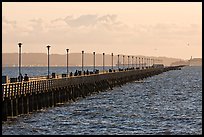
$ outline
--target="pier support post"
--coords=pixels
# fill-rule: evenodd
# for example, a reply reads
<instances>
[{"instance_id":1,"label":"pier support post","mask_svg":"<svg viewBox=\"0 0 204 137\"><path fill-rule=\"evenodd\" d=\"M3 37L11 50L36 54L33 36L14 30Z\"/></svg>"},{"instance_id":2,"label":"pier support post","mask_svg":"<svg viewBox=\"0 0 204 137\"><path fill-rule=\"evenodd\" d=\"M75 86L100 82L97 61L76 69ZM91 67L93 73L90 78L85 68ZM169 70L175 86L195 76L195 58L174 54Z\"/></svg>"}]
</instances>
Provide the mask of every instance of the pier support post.
<instances>
[{"instance_id":1,"label":"pier support post","mask_svg":"<svg viewBox=\"0 0 204 137\"><path fill-rule=\"evenodd\" d=\"M17 96L13 98L13 116L17 116L18 114L18 100Z\"/></svg>"},{"instance_id":2,"label":"pier support post","mask_svg":"<svg viewBox=\"0 0 204 137\"><path fill-rule=\"evenodd\" d=\"M38 110L37 105L37 100L38 102L37 95L35 92L32 94L33 98L33 111L37 111Z\"/></svg>"},{"instance_id":3,"label":"pier support post","mask_svg":"<svg viewBox=\"0 0 204 137\"><path fill-rule=\"evenodd\" d=\"M13 100L9 99L8 98L7 105L7 116L8 116L12 117L13 115Z\"/></svg>"},{"instance_id":4,"label":"pier support post","mask_svg":"<svg viewBox=\"0 0 204 137\"><path fill-rule=\"evenodd\" d=\"M2 121L7 121L7 101L8 101L5 97L4 100L2 102Z\"/></svg>"},{"instance_id":5,"label":"pier support post","mask_svg":"<svg viewBox=\"0 0 204 137\"><path fill-rule=\"evenodd\" d=\"M28 95L26 93L23 97L23 102L24 114L28 114L29 109L28 102Z\"/></svg>"},{"instance_id":6,"label":"pier support post","mask_svg":"<svg viewBox=\"0 0 204 137\"><path fill-rule=\"evenodd\" d=\"M29 104L28 107L29 105L29 113L32 113L33 111L33 96L34 98L33 94L30 93L27 95L28 97L29 102L28 100Z\"/></svg>"}]
</instances>

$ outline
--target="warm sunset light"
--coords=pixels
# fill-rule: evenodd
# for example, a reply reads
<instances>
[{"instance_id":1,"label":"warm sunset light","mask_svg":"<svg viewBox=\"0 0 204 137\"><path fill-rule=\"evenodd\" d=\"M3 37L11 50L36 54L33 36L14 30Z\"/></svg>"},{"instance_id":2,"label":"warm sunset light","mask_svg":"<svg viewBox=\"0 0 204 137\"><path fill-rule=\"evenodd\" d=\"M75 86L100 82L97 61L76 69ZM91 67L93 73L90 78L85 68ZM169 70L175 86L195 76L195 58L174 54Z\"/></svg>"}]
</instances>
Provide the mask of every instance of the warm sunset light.
<instances>
[{"instance_id":1,"label":"warm sunset light","mask_svg":"<svg viewBox=\"0 0 204 137\"><path fill-rule=\"evenodd\" d=\"M196 2L45 2L2 2L2 90L1 111L3 135L202 135L202 2Z\"/></svg>"},{"instance_id":2,"label":"warm sunset light","mask_svg":"<svg viewBox=\"0 0 204 137\"><path fill-rule=\"evenodd\" d=\"M84 2L80 3L69 2L63 3L50 2L31 3L33 2L25 3L20 2L18 3L10 3L2 2L3 43L2 46L3 53L12 53L17 52L16 42L21 41L24 43L23 52L31 53L47 53L43 48L46 44L52 44L52 53L61 54L65 54L64 51L67 47L74 53L80 53L82 49L87 53L91 53L94 51L97 53L108 53L136 55L173 57L175 58L188 59L192 56L197 58L201 58L202 52L202 3L184 2L181 3L177 2L173 3L163 2L149 2L145 3L139 2L127 3L121 2L105 3L107 2L88 3ZM187 43L191 44L188 47Z\"/></svg>"}]
</instances>

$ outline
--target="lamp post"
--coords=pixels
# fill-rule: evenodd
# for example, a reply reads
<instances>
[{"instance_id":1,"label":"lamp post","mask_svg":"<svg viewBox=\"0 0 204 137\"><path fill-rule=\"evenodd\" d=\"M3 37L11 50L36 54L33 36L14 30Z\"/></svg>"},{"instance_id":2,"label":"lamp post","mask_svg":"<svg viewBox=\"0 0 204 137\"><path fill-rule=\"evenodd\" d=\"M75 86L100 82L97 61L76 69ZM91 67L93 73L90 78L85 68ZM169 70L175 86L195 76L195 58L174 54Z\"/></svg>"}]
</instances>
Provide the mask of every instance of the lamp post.
<instances>
[{"instance_id":1,"label":"lamp post","mask_svg":"<svg viewBox=\"0 0 204 137\"><path fill-rule=\"evenodd\" d=\"M84 71L84 51L82 51L82 75Z\"/></svg>"},{"instance_id":2,"label":"lamp post","mask_svg":"<svg viewBox=\"0 0 204 137\"><path fill-rule=\"evenodd\" d=\"M124 59L125 55L123 55L123 70L124 68L124 61L125 63Z\"/></svg>"},{"instance_id":3,"label":"lamp post","mask_svg":"<svg viewBox=\"0 0 204 137\"><path fill-rule=\"evenodd\" d=\"M134 57L132 55L132 69L134 67L133 64Z\"/></svg>"},{"instance_id":4,"label":"lamp post","mask_svg":"<svg viewBox=\"0 0 204 137\"><path fill-rule=\"evenodd\" d=\"M113 53L111 54L112 58L112 71L113 69Z\"/></svg>"},{"instance_id":5,"label":"lamp post","mask_svg":"<svg viewBox=\"0 0 204 137\"><path fill-rule=\"evenodd\" d=\"M66 49L67 53L67 77L69 74L69 67L68 69L69 63L69 54L68 56L69 49Z\"/></svg>"},{"instance_id":6,"label":"lamp post","mask_svg":"<svg viewBox=\"0 0 204 137\"><path fill-rule=\"evenodd\" d=\"M119 70L119 53L118 55L118 72Z\"/></svg>"},{"instance_id":7,"label":"lamp post","mask_svg":"<svg viewBox=\"0 0 204 137\"><path fill-rule=\"evenodd\" d=\"M103 74L105 69L105 67L104 69L105 63L105 53L103 53Z\"/></svg>"},{"instance_id":8,"label":"lamp post","mask_svg":"<svg viewBox=\"0 0 204 137\"><path fill-rule=\"evenodd\" d=\"M144 58L144 68L146 68L146 58Z\"/></svg>"},{"instance_id":9,"label":"lamp post","mask_svg":"<svg viewBox=\"0 0 204 137\"><path fill-rule=\"evenodd\" d=\"M95 71L95 52L93 52L93 66L94 64L93 68L94 73Z\"/></svg>"},{"instance_id":10,"label":"lamp post","mask_svg":"<svg viewBox=\"0 0 204 137\"><path fill-rule=\"evenodd\" d=\"M142 70L143 68L143 57L142 59Z\"/></svg>"},{"instance_id":11,"label":"lamp post","mask_svg":"<svg viewBox=\"0 0 204 137\"><path fill-rule=\"evenodd\" d=\"M49 75L49 50L51 46L49 45L47 46L48 52L48 78L50 78Z\"/></svg>"},{"instance_id":12,"label":"lamp post","mask_svg":"<svg viewBox=\"0 0 204 137\"><path fill-rule=\"evenodd\" d=\"M21 82L22 81L21 72L21 49L22 43L18 43L19 47L19 81Z\"/></svg>"},{"instance_id":13,"label":"lamp post","mask_svg":"<svg viewBox=\"0 0 204 137\"><path fill-rule=\"evenodd\" d=\"M129 55L128 57L128 70L129 68Z\"/></svg>"},{"instance_id":14,"label":"lamp post","mask_svg":"<svg viewBox=\"0 0 204 137\"><path fill-rule=\"evenodd\" d=\"M153 65L155 63L153 58Z\"/></svg>"},{"instance_id":15,"label":"lamp post","mask_svg":"<svg viewBox=\"0 0 204 137\"><path fill-rule=\"evenodd\" d=\"M137 56L135 62L136 62L135 65L137 70Z\"/></svg>"},{"instance_id":16,"label":"lamp post","mask_svg":"<svg viewBox=\"0 0 204 137\"><path fill-rule=\"evenodd\" d=\"M149 69L151 66L151 58L149 58Z\"/></svg>"},{"instance_id":17,"label":"lamp post","mask_svg":"<svg viewBox=\"0 0 204 137\"><path fill-rule=\"evenodd\" d=\"M149 69L151 66L151 59L149 57Z\"/></svg>"},{"instance_id":18,"label":"lamp post","mask_svg":"<svg viewBox=\"0 0 204 137\"><path fill-rule=\"evenodd\" d=\"M153 67L153 59L151 59L151 63Z\"/></svg>"},{"instance_id":19,"label":"lamp post","mask_svg":"<svg viewBox=\"0 0 204 137\"><path fill-rule=\"evenodd\" d=\"M141 66L140 65L140 56L139 59L139 70Z\"/></svg>"},{"instance_id":20,"label":"lamp post","mask_svg":"<svg viewBox=\"0 0 204 137\"><path fill-rule=\"evenodd\" d=\"M147 66L149 69L149 58L147 58Z\"/></svg>"}]
</instances>

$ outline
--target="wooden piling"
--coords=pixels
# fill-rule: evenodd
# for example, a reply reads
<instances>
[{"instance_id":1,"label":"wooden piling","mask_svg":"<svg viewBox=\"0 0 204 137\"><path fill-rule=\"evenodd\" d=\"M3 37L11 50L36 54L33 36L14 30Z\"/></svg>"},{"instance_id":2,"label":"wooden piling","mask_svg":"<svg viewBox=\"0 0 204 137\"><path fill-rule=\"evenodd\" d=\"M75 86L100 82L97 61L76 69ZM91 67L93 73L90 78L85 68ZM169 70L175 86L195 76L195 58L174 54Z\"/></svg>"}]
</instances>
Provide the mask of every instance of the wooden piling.
<instances>
[{"instance_id":1,"label":"wooden piling","mask_svg":"<svg viewBox=\"0 0 204 137\"><path fill-rule=\"evenodd\" d=\"M85 98L87 96L110 89L112 90L114 86L121 86L126 83L135 80L139 80L171 70L175 70L183 66L173 66L175 67L157 68L151 68L140 70L137 69L133 70L123 71L111 73L107 73L90 75L78 77L62 78L57 79L39 80L33 81L12 83L2 84L3 99L2 100L2 121L6 121L8 117L14 117L19 115L24 114L32 113L33 111L37 111L45 108L54 107L59 103L64 103L70 101L75 101L81 98Z\"/></svg>"}]
</instances>

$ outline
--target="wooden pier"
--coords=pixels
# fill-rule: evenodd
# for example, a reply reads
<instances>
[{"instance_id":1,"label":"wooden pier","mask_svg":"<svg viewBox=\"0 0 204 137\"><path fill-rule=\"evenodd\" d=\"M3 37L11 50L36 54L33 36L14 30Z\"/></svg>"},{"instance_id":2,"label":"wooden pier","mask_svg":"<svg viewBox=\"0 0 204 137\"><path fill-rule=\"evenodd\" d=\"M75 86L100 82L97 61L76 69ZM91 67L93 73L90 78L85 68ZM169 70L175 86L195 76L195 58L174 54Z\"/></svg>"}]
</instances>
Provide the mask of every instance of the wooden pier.
<instances>
[{"instance_id":1,"label":"wooden pier","mask_svg":"<svg viewBox=\"0 0 204 137\"><path fill-rule=\"evenodd\" d=\"M126 71L120 71L101 74L83 75L81 76L67 77L48 79L37 80L27 81L12 83L2 84L2 121L7 121L8 118L14 118L22 114L28 114L45 108L54 107L60 103L64 103L70 101L75 101L81 98L85 98L86 96L110 89L115 86L120 86L128 82L144 79L144 78L159 74L166 71L178 69L184 66L173 66L175 67L155 68L151 68L139 70L135 69Z\"/></svg>"}]
</instances>

